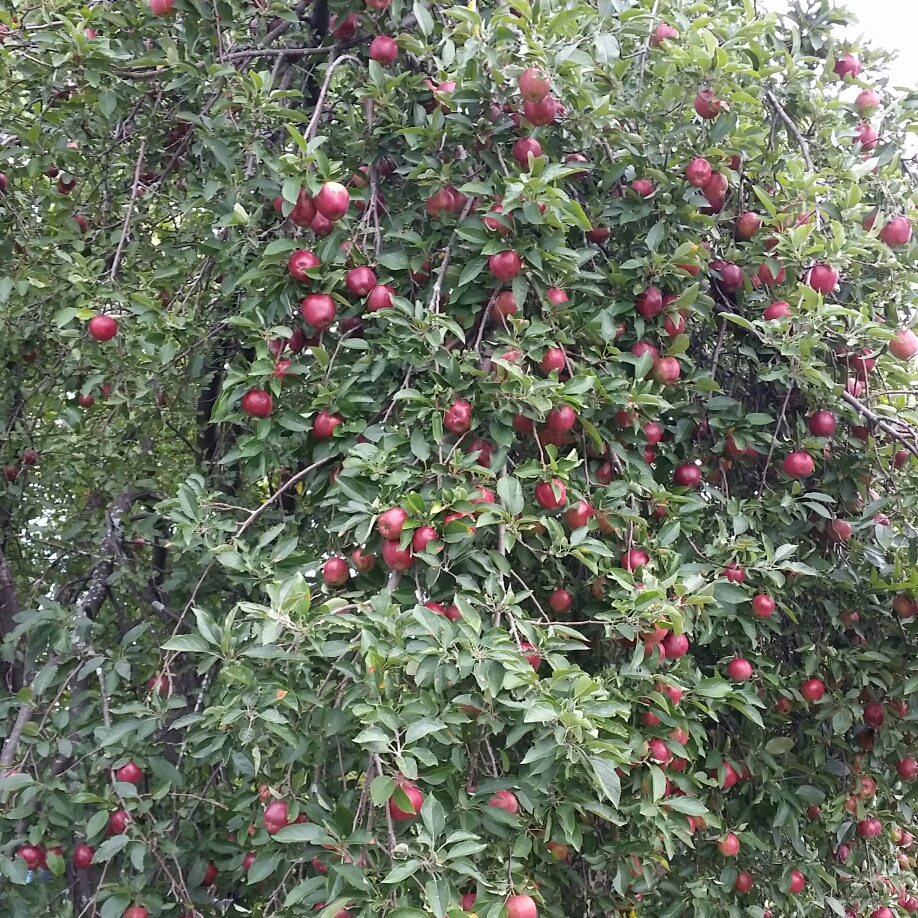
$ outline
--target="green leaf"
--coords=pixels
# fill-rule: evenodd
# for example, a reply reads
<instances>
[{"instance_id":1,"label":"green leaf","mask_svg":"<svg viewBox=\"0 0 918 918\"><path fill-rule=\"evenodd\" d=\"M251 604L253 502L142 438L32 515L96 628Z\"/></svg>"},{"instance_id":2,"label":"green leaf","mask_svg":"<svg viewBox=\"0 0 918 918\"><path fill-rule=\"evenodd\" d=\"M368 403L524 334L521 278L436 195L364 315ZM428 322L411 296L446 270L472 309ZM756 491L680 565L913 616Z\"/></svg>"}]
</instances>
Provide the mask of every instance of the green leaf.
<instances>
[{"instance_id":1,"label":"green leaf","mask_svg":"<svg viewBox=\"0 0 918 918\"><path fill-rule=\"evenodd\" d=\"M607 760L597 756L592 756L589 760L598 783L600 789L611 803L613 807L618 808L621 794L621 786L620 779L616 771L616 766Z\"/></svg>"},{"instance_id":2,"label":"green leaf","mask_svg":"<svg viewBox=\"0 0 918 918\"><path fill-rule=\"evenodd\" d=\"M387 884L400 883L414 875L423 864L421 860L415 859L411 859L394 867L385 877L382 882Z\"/></svg>"},{"instance_id":3,"label":"green leaf","mask_svg":"<svg viewBox=\"0 0 918 918\"><path fill-rule=\"evenodd\" d=\"M379 806L387 802L392 795L395 787L395 782L393 778L385 775L378 775L372 782L370 786L370 796L372 801L375 805Z\"/></svg>"},{"instance_id":4,"label":"green leaf","mask_svg":"<svg viewBox=\"0 0 918 918\"><path fill-rule=\"evenodd\" d=\"M792 738L788 737L777 737L768 741L765 747L766 751L773 754L780 754L788 752L794 747L794 742Z\"/></svg>"},{"instance_id":5,"label":"green leaf","mask_svg":"<svg viewBox=\"0 0 918 918\"><path fill-rule=\"evenodd\" d=\"M163 650L171 651L192 652L202 652L209 651L210 647L204 639L196 635L178 635L165 642L162 646Z\"/></svg>"},{"instance_id":6,"label":"green leaf","mask_svg":"<svg viewBox=\"0 0 918 918\"><path fill-rule=\"evenodd\" d=\"M93 855L92 864L102 863L110 859L125 848L131 840L130 834L120 834L107 839L97 849Z\"/></svg>"},{"instance_id":7,"label":"green leaf","mask_svg":"<svg viewBox=\"0 0 918 918\"><path fill-rule=\"evenodd\" d=\"M306 843L318 845L333 844L334 840L329 836L324 828L312 823L298 823L284 828L273 835L273 840L282 843Z\"/></svg>"},{"instance_id":8,"label":"green leaf","mask_svg":"<svg viewBox=\"0 0 918 918\"><path fill-rule=\"evenodd\" d=\"M449 906L450 900L449 883L444 879L429 880L424 886L426 899L431 910L434 914L435 918L446 918L447 911Z\"/></svg>"}]
</instances>

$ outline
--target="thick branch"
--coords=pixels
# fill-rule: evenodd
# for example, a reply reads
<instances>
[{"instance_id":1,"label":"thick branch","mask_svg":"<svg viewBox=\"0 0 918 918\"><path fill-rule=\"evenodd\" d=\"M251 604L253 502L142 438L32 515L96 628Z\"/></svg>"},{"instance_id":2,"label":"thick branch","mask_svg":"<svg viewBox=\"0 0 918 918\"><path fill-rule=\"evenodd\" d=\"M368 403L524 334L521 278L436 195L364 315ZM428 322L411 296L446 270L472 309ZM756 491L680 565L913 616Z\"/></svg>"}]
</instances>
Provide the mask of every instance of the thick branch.
<instances>
[{"instance_id":1,"label":"thick branch","mask_svg":"<svg viewBox=\"0 0 918 918\"><path fill-rule=\"evenodd\" d=\"M912 439L908 439L902 431L898 430L866 406L859 399L844 390L841 397L863 417L901 443L913 456L918 457L918 433L909 427Z\"/></svg>"},{"instance_id":2,"label":"thick branch","mask_svg":"<svg viewBox=\"0 0 918 918\"><path fill-rule=\"evenodd\" d=\"M352 55L345 55L335 58L332 50L325 77L318 96L313 114L304 136L307 141L312 139L317 129L324 107L324 102L333 73L342 62L350 61L360 66L360 61Z\"/></svg>"},{"instance_id":3,"label":"thick branch","mask_svg":"<svg viewBox=\"0 0 918 918\"><path fill-rule=\"evenodd\" d=\"M112 282L116 279L130 227L130 222L134 211L140 184L140 176L142 171L147 142L145 138L141 144L139 154L136 162L130 199L126 211L118 244L112 264L109 277Z\"/></svg>"}]
</instances>

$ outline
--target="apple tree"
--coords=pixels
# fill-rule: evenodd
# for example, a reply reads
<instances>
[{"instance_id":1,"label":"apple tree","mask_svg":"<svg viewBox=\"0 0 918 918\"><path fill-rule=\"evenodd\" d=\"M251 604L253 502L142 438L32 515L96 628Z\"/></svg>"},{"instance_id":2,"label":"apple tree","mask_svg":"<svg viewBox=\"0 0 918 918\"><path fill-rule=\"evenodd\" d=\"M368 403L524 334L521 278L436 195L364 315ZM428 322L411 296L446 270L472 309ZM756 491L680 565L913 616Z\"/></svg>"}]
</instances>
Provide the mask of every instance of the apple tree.
<instances>
[{"instance_id":1,"label":"apple tree","mask_svg":"<svg viewBox=\"0 0 918 918\"><path fill-rule=\"evenodd\" d=\"M399 0L148 0L116 4L10 0L0 10L2 482L0 516L0 903L9 918L298 918L562 918L570 916L889 918L918 910L914 846L918 742L918 573L915 289L915 96L889 86L886 54L839 38L847 15L824 0L800 0L786 17L757 10L754 0L481 0L455 5Z\"/></svg>"}]
</instances>

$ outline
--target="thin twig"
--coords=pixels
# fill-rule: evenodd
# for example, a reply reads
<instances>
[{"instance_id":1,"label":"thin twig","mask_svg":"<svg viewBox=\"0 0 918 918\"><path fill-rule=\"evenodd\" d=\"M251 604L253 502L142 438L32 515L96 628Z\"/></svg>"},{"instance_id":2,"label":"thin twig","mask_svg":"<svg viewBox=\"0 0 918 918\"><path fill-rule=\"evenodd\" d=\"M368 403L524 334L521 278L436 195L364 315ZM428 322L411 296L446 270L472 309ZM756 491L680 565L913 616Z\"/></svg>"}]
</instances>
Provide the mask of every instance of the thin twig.
<instances>
[{"instance_id":1,"label":"thin twig","mask_svg":"<svg viewBox=\"0 0 918 918\"><path fill-rule=\"evenodd\" d=\"M792 386L788 385L787 390L776 425L766 460L758 490L760 495L764 493L767 476L770 465L776 444L781 425L784 420L790 396L793 390Z\"/></svg>"},{"instance_id":2,"label":"thin twig","mask_svg":"<svg viewBox=\"0 0 918 918\"><path fill-rule=\"evenodd\" d=\"M842 391L842 398L864 418L870 421L903 445L909 452L918 458L918 435L914 429L908 428L913 438L908 440L905 435L863 404L860 400L846 391Z\"/></svg>"},{"instance_id":3,"label":"thin twig","mask_svg":"<svg viewBox=\"0 0 918 918\"><path fill-rule=\"evenodd\" d=\"M807 142L795 124L771 90L765 90L765 97L773 107L778 115L785 124L800 148L808 172L815 172Z\"/></svg>"},{"instance_id":4,"label":"thin twig","mask_svg":"<svg viewBox=\"0 0 918 918\"><path fill-rule=\"evenodd\" d=\"M475 200L474 196L470 196L460 214L455 228L447 244L429 302L429 310L435 312L439 310L439 303L444 280L450 259L452 248L458 236L459 228L470 212Z\"/></svg>"},{"instance_id":5,"label":"thin twig","mask_svg":"<svg viewBox=\"0 0 918 918\"><path fill-rule=\"evenodd\" d=\"M123 223L121 233L109 276L110 281L114 282L120 265L138 193L142 168L147 144L147 138L143 138L135 167L131 196Z\"/></svg>"},{"instance_id":6,"label":"thin twig","mask_svg":"<svg viewBox=\"0 0 918 918\"><path fill-rule=\"evenodd\" d=\"M360 66L360 61L352 55L345 55L335 58L335 49L332 49L325 77L318 96L313 114L304 136L307 141L311 140L314 136L321 116L324 109L324 103L332 75L339 65L346 61L350 61Z\"/></svg>"}]
</instances>

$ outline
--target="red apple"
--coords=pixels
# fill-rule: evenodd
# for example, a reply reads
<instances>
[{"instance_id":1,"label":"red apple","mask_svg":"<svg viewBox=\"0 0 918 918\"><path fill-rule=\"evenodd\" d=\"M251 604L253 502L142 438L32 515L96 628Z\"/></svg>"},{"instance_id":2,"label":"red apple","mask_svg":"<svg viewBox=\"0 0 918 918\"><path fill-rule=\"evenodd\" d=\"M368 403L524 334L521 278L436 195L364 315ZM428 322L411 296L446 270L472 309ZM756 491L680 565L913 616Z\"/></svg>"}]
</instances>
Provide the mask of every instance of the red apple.
<instances>
[{"instance_id":1,"label":"red apple","mask_svg":"<svg viewBox=\"0 0 918 918\"><path fill-rule=\"evenodd\" d=\"M169 14L174 6L175 0L149 0L149 5L152 13L157 16L164 16Z\"/></svg>"},{"instance_id":2,"label":"red apple","mask_svg":"<svg viewBox=\"0 0 918 918\"><path fill-rule=\"evenodd\" d=\"M548 348L545 354L539 364L541 370L547 374L555 370L560 371L564 369L566 363L564 351L560 348Z\"/></svg>"},{"instance_id":3,"label":"red apple","mask_svg":"<svg viewBox=\"0 0 918 918\"><path fill-rule=\"evenodd\" d=\"M312 431L314 437L318 440L323 441L329 439L333 436L335 427L343 423L345 419L339 414L330 412L326 409L322 409L316 416L313 421Z\"/></svg>"},{"instance_id":4,"label":"red apple","mask_svg":"<svg viewBox=\"0 0 918 918\"><path fill-rule=\"evenodd\" d=\"M721 854L726 857L733 857L737 856L740 850L740 843L738 837L733 833L728 833L725 837L718 841L717 846Z\"/></svg>"},{"instance_id":5,"label":"red apple","mask_svg":"<svg viewBox=\"0 0 918 918\"><path fill-rule=\"evenodd\" d=\"M305 321L320 334L327 330L333 324L336 314L336 306L332 297L327 294L309 294L303 300L300 307L300 313Z\"/></svg>"},{"instance_id":6,"label":"red apple","mask_svg":"<svg viewBox=\"0 0 918 918\"><path fill-rule=\"evenodd\" d=\"M392 307L392 297L396 295L395 289L389 285L381 284L374 287L369 293L367 300L367 307L370 312L374 312Z\"/></svg>"},{"instance_id":7,"label":"red apple","mask_svg":"<svg viewBox=\"0 0 918 918\"><path fill-rule=\"evenodd\" d=\"M493 255L489 258L488 265L489 269L492 274L498 281L503 283L514 279L520 272L522 268L522 262L519 256L515 252L507 250Z\"/></svg>"},{"instance_id":8,"label":"red apple","mask_svg":"<svg viewBox=\"0 0 918 918\"><path fill-rule=\"evenodd\" d=\"M679 38L679 32L670 25L661 22L657 26L651 38L651 46L656 48L661 46L662 42L668 40Z\"/></svg>"},{"instance_id":9,"label":"red apple","mask_svg":"<svg viewBox=\"0 0 918 918\"><path fill-rule=\"evenodd\" d=\"M488 802L489 806L502 809L513 815L517 814L519 810L519 806L518 801L514 794L509 791L503 790L499 790L495 794Z\"/></svg>"},{"instance_id":10,"label":"red apple","mask_svg":"<svg viewBox=\"0 0 918 918\"><path fill-rule=\"evenodd\" d=\"M821 679L815 678L810 678L802 683L800 687L800 692L804 699L809 702L813 702L821 700L825 693L825 686Z\"/></svg>"},{"instance_id":11,"label":"red apple","mask_svg":"<svg viewBox=\"0 0 918 918\"><path fill-rule=\"evenodd\" d=\"M270 834L275 834L285 827L289 824L288 815L288 801L275 800L268 804L263 815L263 824L266 830Z\"/></svg>"},{"instance_id":12,"label":"red apple","mask_svg":"<svg viewBox=\"0 0 918 918\"><path fill-rule=\"evenodd\" d=\"M911 360L918 352L918 337L909 329L902 328L897 330L889 345L890 352L897 358L904 361Z\"/></svg>"},{"instance_id":13,"label":"red apple","mask_svg":"<svg viewBox=\"0 0 918 918\"><path fill-rule=\"evenodd\" d=\"M777 274L775 275L767 262L763 262L760 266L757 275L762 284L769 286L780 284L785 282L786 277L786 271L784 267L780 266Z\"/></svg>"},{"instance_id":14,"label":"red apple","mask_svg":"<svg viewBox=\"0 0 918 918\"><path fill-rule=\"evenodd\" d=\"M830 410L823 409L816 412L809 417L808 422L808 428L813 435L819 437L831 437L836 429L836 419L834 414Z\"/></svg>"},{"instance_id":15,"label":"red apple","mask_svg":"<svg viewBox=\"0 0 918 918\"><path fill-rule=\"evenodd\" d=\"M744 682L751 678L753 671L752 665L745 658L736 658L731 660L727 667L727 676L733 681Z\"/></svg>"},{"instance_id":16,"label":"red apple","mask_svg":"<svg viewBox=\"0 0 918 918\"><path fill-rule=\"evenodd\" d=\"M401 572L410 568L413 562L410 549L409 548L401 549L399 539L394 539L390 540L384 539L383 544L382 555L385 562L392 570Z\"/></svg>"},{"instance_id":17,"label":"red apple","mask_svg":"<svg viewBox=\"0 0 918 918\"><path fill-rule=\"evenodd\" d=\"M766 618L773 614L776 605L774 600L769 596L765 594L757 594L752 601L752 606L754 614L760 618Z\"/></svg>"},{"instance_id":18,"label":"red apple","mask_svg":"<svg viewBox=\"0 0 918 918\"><path fill-rule=\"evenodd\" d=\"M877 144L879 138L879 134L873 126L866 122L862 122L855 130L854 143L859 143L863 151L870 152L874 150Z\"/></svg>"},{"instance_id":19,"label":"red apple","mask_svg":"<svg viewBox=\"0 0 918 918\"><path fill-rule=\"evenodd\" d=\"M804 876L798 869L792 869L790 876L790 893L795 895L800 893L806 885Z\"/></svg>"},{"instance_id":20,"label":"red apple","mask_svg":"<svg viewBox=\"0 0 918 918\"><path fill-rule=\"evenodd\" d=\"M714 119L726 105L723 101L715 99L715 95L713 89L699 91L696 95L693 105L695 112L703 119L707 120Z\"/></svg>"},{"instance_id":21,"label":"red apple","mask_svg":"<svg viewBox=\"0 0 918 918\"><path fill-rule=\"evenodd\" d=\"M377 280L375 274L369 267L363 266L358 266L349 271L345 277L345 283L350 294L354 296L363 297L367 295L377 284Z\"/></svg>"},{"instance_id":22,"label":"red apple","mask_svg":"<svg viewBox=\"0 0 918 918\"><path fill-rule=\"evenodd\" d=\"M741 894L746 894L753 888L753 878L752 874L746 871L743 871L738 874L734 883L734 890Z\"/></svg>"},{"instance_id":23,"label":"red apple","mask_svg":"<svg viewBox=\"0 0 918 918\"><path fill-rule=\"evenodd\" d=\"M307 271L320 266L320 261L311 251L305 250L298 250L292 253L288 261L288 273L295 279L308 282L310 280Z\"/></svg>"},{"instance_id":24,"label":"red apple","mask_svg":"<svg viewBox=\"0 0 918 918\"><path fill-rule=\"evenodd\" d=\"M130 761L115 772L116 780L120 782L130 783L136 785L142 780L143 776L142 771L134 762Z\"/></svg>"},{"instance_id":25,"label":"red apple","mask_svg":"<svg viewBox=\"0 0 918 918\"><path fill-rule=\"evenodd\" d=\"M843 79L849 76L853 78L859 74L860 70L860 64L856 56L847 52L839 58L835 63L834 72Z\"/></svg>"},{"instance_id":26,"label":"red apple","mask_svg":"<svg viewBox=\"0 0 918 918\"><path fill-rule=\"evenodd\" d=\"M568 612L572 606L572 596L567 590L561 589L557 589L550 594L549 601L550 608L556 613L561 614Z\"/></svg>"},{"instance_id":27,"label":"red apple","mask_svg":"<svg viewBox=\"0 0 918 918\"><path fill-rule=\"evenodd\" d=\"M346 214L350 201L349 193L346 187L336 182L325 182L315 198L315 205L316 211L332 222L339 220Z\"/></svg>"},{"instance_id":28,"label":"red apple","mask_svg":"<svg viewBox=\"0 0 918 918\"><path fill-rule=\"evenodd\" d=\"M389 36L381 35L374 38L369 47L369 55L370 59L375 61L382 66L390 66L397 58L399 49L395 41Z\"/></svg>"},{"instance_id":29,"label":"red apple","mask_svg":"<svg viewBox=\"0 0 918 918\"><path fill-rule=\"evenodd\" d=\"M505 905L508 914L508 918L537 918L537 909L536 904L533 898L527 895L512 895L506 901Z\"/></svg>"},{"instance_id":30,"label":"red apple","mask_svg":"<svg viewBox=\"0 0 918 918\"><path fill-rule=\"evenodd\" d=\"M535 501L543 508L549 510L556 510L563 506L566 502L567 494L565 484L555 477L551 482L543 481L536 485L535 490Z\"/></svg>"},{"instance_id":31,"label":"red apple","mask_svg":"<svg viewBox=\"0 0 918 918\"><path fill-rule=\"evenodd\" d=\"M594 508L586 501L580 500L575 507L570 508L563 514L563 518L566 524L572 529L577 529L586 526L594 514Z\"/></svg>"},{"instance_id":32,"label":"red apple","mask_svg":"<svg viewBox=\"0 0 918 918\"><path fill-rule=\"evenodd\" d=\"M636 569L649 563L649 556L643 549L632 549L627 551L621 556L620 563L623 569L633 573Z\"/></svg>"},{"instance_id":33,"label":"red apple","mask_svg":"<svg viewBox=\"0 0 918 918\"><path fill-rule=\"evenodd\" d=\"M907 217L899 215L893 218L882 228L879 234L879 238L885 243L891 247L900 247L906 245L910 241L912 234L912 227Z\"/></svg>"},{"instance_id":34,"label":"red apple","mask_svg":"<svg viewBox=\"0 0 918 918\"><path fill-rule=\"evenodd\" d=\"M108 822L106 832L107 836L122 834L126 831L128 825L132 820L130 814L124 810L120 809L111 813Z\"/></svg>"},{"instance_id":35,"label":"red apple","mask_svg":"<svg viewBox=\"0 0 918 918\"><path fill-rule=\"evenodd\" d=\"M827 538L832 542L846 542L850 539L852 532L852 527L850 523L839 519L833 519L827 524L826 531Z\"/></svg>"},{"instance_id":36,"label":"red apple","mask_svg":"<svg viewBox=\"0 0 918 918\"><path fill-rule=\"evenodd\" d=\"M107 315L96 315L90 321L88 325L88 331L90 336L96 340L101 341L110 341L117 333L118 329L118 325L115 319Z\"/></svg>"},{"instance_id":37,"label":"red apple","mask_svg":"<svg viewBox=\"0 0 918 918\"><path fill-rule=\"evenodd\" d=\"M814 461L809 454L802 452L795 452L788 455L783 461L783 468L785 472L789 477L798 479L804 478L814 473L815 466Z\"/></svg>"},{"instance_id":38,"label":"red apple","mask_svg":"<svg viewBox=\"0 0 918 918\"><path fill-rule=\"evenodd\" d=\"M642 178L632 182L630 187L634 192L642 197L648 197L653 194L654 190L653 183L646 179Z\"/></svg>"},{"instance_id":39,"label":"red apple","mask_svg":"<svg viewBox=\"0 0 918 918\"><path fill-rule=\"evenodd\" d=\"M737 219L735 230L735 235L737 239L744 241L748 241L755 237L761 228L761 219L758 214L751 212L746 212Z\"/></svg>"},{"instance_id":40,"label":"red apple","mask_svg":"<svg viewBox=\"0 0 918 918\"><path fill-rule=\"evenodd\" d=\"M676 467L673 477L675 484L683 487L696 488L700 486L702 478L701 470L699 466L693 463L686 463Z\"/></svg>"},{"instance_id":41,"label":"red apple","mask_svg":"<svg viewBox=\"0 0 918 918\"><path fill-rule=\"evenodd\" d=\"M342 558L338 557L327 559L323 566L323 578L326 584L330 586L339 586L345 583L349 577L349 569L346 561Z\"/></svg>"},{"instance_id":42,"label":"red apple","mask_svg":"<svg viewBox=\"0 0 918 918\"><path fill-rule=\"evenodd\" d=\"M906 756L900 760L896 766L896 771L901 779L911 781L918 778L918 761L914 758L910 756Z\"/></svg>"},{"instance_id":43,"label":"red apple","mask_svg":"<svg viewBox=\"0 0 918 918\"><path fill-rule=\"evenodd\" d=\"M74 848L73 857L73 863L76 869L85 870L90 868L95 851L93 847L83 844L79 844Z\"/></svg>"},{"instance_id":44,"label":"red apple","mask_svg":"<svg viewBox=\"0 0 918 918\"><path fill-rule=\"evenodd\" d=\"M712 176L712 169L710 163L705 159L700 157L692 160L686 168L686 175L689 185L696 188L702 188Z\"/></svg>"},{"instance_id":45,"label":"red apple","mask_svg":"<svg viewBox=\"0 0 918 918\"><path fill-rule=\"evenodd\" d=\"M376 558L372 553L365 553L361 548L356 548L351 553L351 561L358 572L363 573L369 572L375 566Z\"/></svg>"},{"instance_id":46,"label":"red apple","mask_svg":"<svg viewBox=\"0 0 918 918\"><path fill-rule=\"evenodd\" d=\"M775 301L766 308L763 313L764 319L768 321L789 317L791 313L790 304L784 301Z\"/></svg>"},{"instance_id":47,"label":"red apple","mask_svg":"<svg viewBox=\"0 0 918 918\"><path fill-rule=\"evenodd\" d=\"M269 416L273 410L273 399L267 391L256 388L248 391L244 394L241 400L241 408L244 413L253 417L263 418Z\"/></svg>"},{"instance_id":48,"label":"red apple","mask_svg":"<svg viewBox=\"0 0 918 918\"><path fill-rule=\"evenodd\" d=\"M655 286L650 286L635 299L635 310L645 319L651 319L663 312L664 306L662 292Z\"/></svg>"},{"instance_id":49,"label":"red apple","mask_svg":"<svg viewBox=\"0 0 918 918\"><path fill-rule=\"evenodd\" d=\"M542 154L542 149L541 145L537 140L527 137L517 139L511 150L511 155L521 168L529 169L529 157L531 153L533 158L539 158Z\"/></svg>"},{"instance_id":50,"label":"red apple","mask_svg":"<svg viewBox=\"0 0 918 918\"><path fill-rule=\"evenodd\" d=\"M396 783L410 801L411 810L402 810L396 803L394 797L389 800L388 807L391 818L396 821L408 821L415 818L420 811L424 801L424 797L417 785L410 781L401 778Z\"/></svg>"},{"instance_id":51,"label":"red apple","mask_svg":"<svg viewBox=\"0 0 918 918\"><path fill-rule=\"evenodd\" d=\"M377 520L377 529L383 538L389 540L399 540L405 522L409 514L402 508L397 506L389 509L380 514Z\"/></svg>"},{"instance_id":52,"label":"red apple","mask_svg":"<svg viewBox=\"0 0 918 918\"><path fill-rule=\"evenodd\" d=\"M526 100L538 102L545 98L550 91L550 79L544 71L537 67L531 67L524 71L519 78L519 88L522 97Z\"/></svg>"},{"instance_id":53,"label":"red apple","mask_svg":"<svg viewBox=\"0 0 918 918\"><path fill-rule=\"evenodd\" d=\"M523 102L523 115L535 127L551 125L556 119L559 109L558 104L554 98L549 95L539 102L527 100ZM574 178L588 174L583 171L570 176Z\"/></svg>"},{"instance_id":54,"label":"red apple","mask_svg":"<svg viewBox=\"0 0 918 918\"><path fill-rule=\"evenodd\" d=\"M468 401L460 399L451 404L444 414L443 423L444 427L451 432L457 434L461 434L467 432L471 426L472 406Z\"/></svg>"},{"instance_id":55,"label":"red apple","mask_svg":"<svg viewBox=\"0 0 918 918\"><path fill-rule=\"evenodd\" d=\"M679 378L681 371L681 366L676 358L667 356L659 359L656 363L652 370L653 378L662 385L670 385L676 382Z\"/></svg>"}]
</instances>

